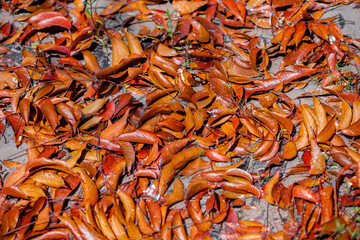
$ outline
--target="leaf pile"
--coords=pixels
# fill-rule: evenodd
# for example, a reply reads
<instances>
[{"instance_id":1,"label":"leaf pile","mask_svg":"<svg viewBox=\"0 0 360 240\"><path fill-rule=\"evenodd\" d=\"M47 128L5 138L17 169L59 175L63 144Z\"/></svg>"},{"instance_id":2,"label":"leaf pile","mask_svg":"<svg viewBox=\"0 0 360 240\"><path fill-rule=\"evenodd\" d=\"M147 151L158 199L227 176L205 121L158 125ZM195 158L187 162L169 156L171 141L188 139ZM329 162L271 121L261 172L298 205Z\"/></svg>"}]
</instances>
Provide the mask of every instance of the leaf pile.
<instances>
[{"instance_id":1,"label":"leaf pile","mask_svg":"<svg viewBox=\"0 0 360 240\"><path fill-rule=\"evenodd\" d=\"M4 21L0 26L0 133L4 132L8 122L13 130L16 145L27 143L28 162L22 164L9 160L2 161L2 165L15 169L1 180L0 239L178 239L293 239L310 239L320 237L350 239L359 237L359 210L349 215L347 208L360 205L360 105L358 75L345 67L359 67L360 40L344 35L333 18L323 19L323 14L331 7L358 1L343 0L309 1L305 0L191 1L172 1L174 12L151 8L162 1L113 1L98 13L93 9L93 2L47 0L43 1L3 0L0 4L3 10L11 12L23 27ZM263 200L286 213L282 229L272 229L267 223L239 218L239 210L252 208L249 199ZM297 104L287 93L293 89L305 87L311 79L316 79L321 87L300 97L312 97L313 105ZM22 46L22 61L11 61L12 46L18 43ZM99 48L111 63L108 67L100 64L93 50ZM120 23L119 28L110 29L107 23L116 21L126 12L134 14ZM261 28L270 31L273 38L266 41L256 31ZM132 24L153 23L155 27L140 26L138 32L130 31ZM289 184L285 181L294 176L303 178ZM301 161L295 166L286 168L295 158ZM281 62L276 69L269 67L280 58Z\"/></svg>"}]
</instances>

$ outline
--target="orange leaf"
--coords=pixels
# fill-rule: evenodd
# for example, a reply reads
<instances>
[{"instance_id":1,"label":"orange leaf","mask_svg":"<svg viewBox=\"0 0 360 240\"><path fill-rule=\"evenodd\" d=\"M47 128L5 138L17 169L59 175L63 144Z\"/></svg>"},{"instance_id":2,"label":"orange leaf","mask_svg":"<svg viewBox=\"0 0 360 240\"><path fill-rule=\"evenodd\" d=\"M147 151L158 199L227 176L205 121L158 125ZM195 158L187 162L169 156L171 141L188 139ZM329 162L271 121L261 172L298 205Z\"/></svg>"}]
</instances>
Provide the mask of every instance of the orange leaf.
<instances>
[{"instance_id":1,"label":"orange leaf","mask_svg":"<svg viewBox=\"0 0 360 240\"><path fill-rule=\"evenodd\" d=\"M261 193L257 188L250 184L241 183L229 182L222 182L219 186L225 190L237 193L242 193L247 192L252 194L256 196L256 197L260 197Z\"/></svg>"},{"instance_id":2,"label":"orange leaf","mask_svg":"<svg viewBox=\"0 0 360 240\"><path fill-rule=\"evenodd\" d=\"M275 203L273 198L272 195L272 191L275 184L278 183L280 174L280 169L270 180L265 186L264 189L264 198L268 203L273 204Z\"/></svg>"},{"instance_id":3,"label":"orange leaf","mask_svg":"<svg viewBox=\"0 0 360 240\"><path fill-rule=\"evenodd\" d=\"M166 200L166 205L169 206L170 206L178 202L183 200L185 191L184 190L184 186L182 182L182 181L177 178L175 178L174 183L174 189L172 193L164 196L164 197Z\"/></svg>"},{"instance_id":4,"label":"orange leaf","mask_svg":"<svg viewBox=\"0 0 360 240\"><path fill-rule=\"evenodd\" d=\"M331 21L328 25L329 32L339 41L344 41L344 36L342 32L338 26L336 24L332 22Z\"/></svg>"},{"instance_id":5,"label":"orange leaf","mask_svg":"<svg viewBox=\"0 0 360 240\"><path fill-rule=\"evenodd\" d=\"M210 84L212 87L213 91L217 94L223 99L229 103L233 104L234 103L233 94L230 86L227 85L222 79L218 78L210 78L209 80Z\"/></svg>"},{"instance_id":6,"label":"orange leaf","mask_svg":"<svg viewBox=\"0 0 360 240\"><path fill-rule=\"evenodd\" d=\"M125 214L126 222L134 222L135 220L135 204L131 196L122 191L117 191L117 193L119 196L123 205L123 207L125 210Z\"/></svg>"},{"instance_id":7,"label":"orange leaf","mask_svg":"<svg viewBox=\"0 0 360 240\"><path fill-rule=\"evenodd\" d=\"M136 206L136 214L137 224L141 232L145 235L151 235L155 233L154 229L150 226L147 219L146 212L145 203L143 198L141 198L139 202ZM143 207L140 207L141 206Z\"/></svg>"},{"instance_id":8,"label":"orange leaf","mask_svg":"<svg viewBox=\"0 0 360 240\"><path fill-rule=\"evenodd\" d=\"M292 193L292 195L297 198L300 198L314 203L319 204L320 203L318 195L312 191L308 188L305 187L301 185L297 185L293 188Z\"/></svg>"},{"instance_id":9,"label":"orange leaf","mask_svg":"<svg viewBox=\"0 0 360 240\"><path fill-rule=\"evenodd\" d=\"M336 122L335 118L332 118L322 130L318 135L317 138L317 142L325 142L327 141L335 134L336 130L336 125L335 127Z\"/></svg>"},{"instance_id":10,"label":"orange leaf","mask_svg":"<svg viewBox=\"0 0 360 240\"><path fill-rule=\"evenodd\" d=\"M185 230L183 223L183 221L179 212L176 212L173 217L172 222L172 230L175 238L179 240L186 240L188 239Z\"/></svg>"},{"instance_id":11,"label":"orange leaf","mask_svg":"<svg viewBox=\"0 0 360 240\"><path fill-rule=\"evenodd\" d=\"M70 29L72 25L69 19L68 19L61 15L62 16L57 16L45 19L37 22L33 24L35 29L41 30L46 28L55 27L60 27L65 28L69 30ZM33 17L36 17L41 14L41 13L35 16ZM30 17L29 21L31 19Z\"/></svg>"},{"instance_id":12,"label":"orange leaf","mask_svg":"<svg viewBox=\"0 0 360 240\"><path fill-rule=\"evenodd\" d=\"M153 228L156 232L160 232L161 227L162 223L162 214L161 209L162 205L159 204L156 200L152 199L145 199L145 201L149 214L150 218L150 222ZM182 190L177 188L177 187L174 182L174 192L172 193L179 194L175 192L176 190ZM183 198L184 197L181 197L181 201ZM181 195L181 191L180 194L180 196Z\"/></svg>"},{"instance_id":13,"label":"orange leaf","mask_svg":"<svg viewBox=\"0 0 360 240\"><path fill-rule=\"evenodd\" d=\"M209 41L210 39L210 35L207 29L201 24L197 21L193 21L191 22L192 28L192 33L195 35L196 39L200 41L205 43Z\"/></svg>"},{"instance_id":14,"label":"orange leaf","mask_svg":"<svg viewBox=\"0 0 360 240\"><path fill-rule=\"evenodd\" d=\"M235 17L240 20L240 21L243 25L245 21L246 12L245 5L241 2L236 2L236 4L234 0L222 0L222 1L224 4Z\"/></svg>"},{"instance_id":15,"label":"orange leaf","mask_svg":"<svg viewBox=\"0 0 360 240\"><path fill-rule=\"evenodd\" d=\"M326 159L324 155L322 153L319 146L318 145L313 139L308 139L310 140L311 150L311 155L310 168L309 173L315 175L317 175L323 173L326 169Z\"/></svg>"},{"instance_id":16,"label":"orange leaf","mask_svg":"<svg viewBox=\"0 0 360 240\"><path fill-rule=\"evenodd\" d=\"M8 186L10 187L5 187L2 189L1 194L7 195L19 198L28 199L28 197L23 191L18 188L14 186Z\"/></svg>"},{"instance_id":17,"label":"orange leaf","mask_svg":"<svg viewBox=\"0 0 360 240\"><path fill-rule=\"evenodd\" d=\"M56 12L43 12L38 14L34 16L33 16L26 21L30 24L35 23L37 23L44 20L49 19L56 17L62 17L64 16L60 13Z\"/></svg>"},{"instance_id":18,"label":"orange leaf","mask_svg":"<svg viewBox=\"0 0 360 240\"><path fill-rule=\"evenodd\" d=\"M174 9L178 10L181 15L188 14L189 14L195 11L206 4L207 4L207 1L180 1L176 0L178 1L173 1L172 4Z\"/></svg>"},{"instance_id":19,"label":"orange leaf","mask_svg":"<svg viewBox=\"0 0 360 240\"><path fill-rule=\"evenodd\" d=\"M82 51L83 56L85 61L86 66L89 70L93 72L97 72L101 70L101 69L98 63L97 59L93 53L87 50L86 51Z\"/></svg>"},{"instance_id":20,"label":"orange leaf","mask_svg":"<svg viewBox=\"0 0 360 240\"><path fill-rule=\"evenodd\" d=\"M94 182L83 169L78 168L74 168L74 171L78 172L80 174L81 182L82 187L84 192L84 199L83 204L90 203L90 205L95 205L98 201L99 197L98 190Z\"/></svg>"},{"instance_id":21,"label":"orange leaf","mask_svg":"<svg viewBox=\"0 0 360 240\"><path fill-rule=\"evenodd\" d=\"M294 158L297 154L297 150L296 145L294 142L290 141L286 143L283 150L282 155L281 153L282 158L286 159L290 159Z\"/></svg>"},{"instance_id":22,"label":"orange leaf","mask_svg":"<svg viewBox=\"0 0 360 240\"><path fill-rule=\"evenodd\" d=\"M317 124L318 126L318 133L324 129L328 122L325 109L324 108L319 99L313 96L313 107L315 112Z\"/></svg>"},{"instance_id":23,"label":"orange leaf","mask_svg":"<svg viewBox=\"0 0 360 240\"><path fill-rule=\"evenodd\" d=\"M121 141L117 141L120 146L122 151L123 151L123 155L124 155L127 168L127 171L130 172L131 168L132 168L135 161L135 151L131 143L129 142Z\"/></svg>"},{"instance_id":24,"label":"orange leaf","mask_svg":"<svg viewBox=\"0 0 360 240\"><path fill-rule=\"evenodd\" d=\"M345 135L352 136L352 137L359 136L360 134L360 120L357 121L345 129L344 129L339 132Z\"/></svg>"},{"instance_id":25,"label":"orange leaf","mask_svg":"<svg viewBox=\"0 0 360 240\"><path fill-rule=\"evenodd\" d=\"M322 38L327 41L329 40L328 37L329 33L328 26L318 22L313 23L309 24L310 29L318 36Z\"/></svg>"},{"instance_id":26,"label":"orange leaf","mask_svg":"<svg viewBox=\"0 0 360 240\"><path fill-rule=\"evenodd\" d=\"M314 139L315 135L317 132L317 125L315 120L312 114L311 110L312 110L309 106L305 104L301 104L300 106L301 114L303 118L303 121L305 125L307 133L309 137L309 141L310 139Z\"/></svg>"},{"instance_id":27,"label":"orange leaf","mask_svg":"<svg viewBox=\"0 0 360 240\"><path fill-rule=\"evenodd\" d=\"M129 51L128 47L123 40L122 35L117 32L111 32L112 36L111 40L112 46L112 64L113 66L119 64L122 59L130 55L130 51Z\"/></svg>"},{"instance_id":28,"label":"orange leaf","mask_svg":"<svg viewBox=\"0 0 360 240\"><path fill-rule=\"evenodd\" d=\"M56 188L60 187L64 187L66 186L64 180L57 174L53 171L49 170L42 170L44 171L39 171L35 173L35 174L31 176L32 179L40 183L47 185L47 186Z\"/></svg>"},{"instance_id":29,"label":"orange leaf","mask_svg":"<svg viewBox=\"0 0 360 240\"><path fill-rule=\"evenodd\" d=\"M41 108L42 111L49 122L53 130L55 131L58 125L57 111L56 113L55 108L55 107L53 103L48 99L45 99L40 102Z\"/></svg>"},{"instance_id":30,"label":"orange leaf","mask_svg":"<svg viewBox=\"0 0 360 240\"><path fill-rule=\"evenodd\" d=\"M191 179L188 185L185 199L188 200L189 200L198 193L206 189L210 189L215 187L211 185L210 185L207 180L206 180L199 174L197 174Z\"/></svg>"},{"instance_id":31,"label":"orange leaf","mask_svg":"<svg viewBox=\"0 0 360 240\"><path fill-rule=\"evenodd\" d=\"M114 2L109 3L105 9L101 11L100 15L104 16L112 14L116 12L121 8L122 8L124 4L124 0L120 1Z\"/></svg>"},{"instance_id":32,"label":"orange leaf","mask_svg":"<svg viewBox=\"0 0 360 240\"><path fill-rule=\"evenodd\" d=\"M306 30L306 24L302 21L298 22L295 26L295 32L293 36L292 41L294 41L297 48L298 44L299 45L303 38Z\"/></svg>"},{"instance_id":33,"label":"orange leaf","mask_svg":"<svg viewBox=\"0 0 360 240\"><path fill-rule=\"evenodd\" d=\"M154 144L158 142L159 140L156 134L152 132L145 130L140 129L136 129L136 130L121 134L120 136L114 138L117 140L135 142L147 144Z\"/></svg>"},{"instance_id":34,"label":"orange leaf","mask_svg":"<svg viewBox=\"0 0 360 240\"><path fill-rule=\"evenodd\" d=\"M246 128L250 133L261 139L263 138L263 135L261 131L253 124L252 123L249 118L244 115L242 115L240 119L240 121Z\"/></svg>"},{"instance_id":35,"label":"orange leaf","mask_svg":"<svg viewBox=\"0 0 360 240\"><path fill-rule=\"evenodd\" d=\"M333 213L333 190L332 186L329 186L325 188L320 190L320 194L321 210L321 224L325 223L329 221L334 218Z\"/></svg>"},{"instance_id":36,"label":"orange leaf","mask_svg":"<svg viewBox=\"0 0 360 240\"><path fill-rule=\"evenodd\" d=\"M23 117L26 124L29 124L30 107L30 103L29 99L26 98L22 99L19 103L19 110L22 116Z\"/></svg>"},{"instance_id":37,"label":"orange leaf","mask_svg":"<svg viewBox=\"0 0 360 240\"><path fill-rule=\"evenodd\" d=\"M188 162L193 160L199 157L204 153L205 153L204 149L201 147L192 147L194 148L189 148L182 151L178 153L172 158L171 162L175 170L176 169L177 170L183 168Z\"/></svg>"},{"instance_id":38,"label":"orange leaf","mask_svg":"<svg viewBox=\"0 0 360 240\"><path fill-rule=\"evenodd\" d=\"M128 31L124 31L125 36L128 43L129 49L131 54L142 54L143 52L143 50L140 42L137 37L136 38L133 34L126 32Z\"/></svg>"},{"instance_id":39,"label":"orange leaf","mask_svg":"<svg viewBox=\"0 0 360 240\"><path fill-rule=\"evenodd\" d=\"M230 158L214 150L209 150L211 149L207 150L206 151L206 155L211 161L222 162L227 162L231 159Z\"/></svg>"},{"instance_id":40,"label":"orange leaf","mask_svg":"<svg viewBox=\"0 0 360 240\"><path fill-rule=\"evenodd\" d=\"M183 148L185 147L188 142L189 142L190 138L184 138L182 139L173 141L168 143L161 149L160 154L160 161L159 159L160 164L164 164L168 163L173 155L177 153Z\"/></svg>"},{"instance_id":41,"label":"orange leaf","mask_svg":"<svg viewBox=\"0 0 360 240\"><path fill-rule=\"evenodd\" d=\"M337 126L338 131L339 130L343 130L349 127L349 126L351 122L352 114L352 110L350 106L347 102L347 101L342 98L340 98L342 103L341 110L341 115L340 120Z\"/></svg>"},{"instance_id":42,"label":"orange leaf","mask_svg":"<svg viewBox=\"0 0 360 240\"><path fill-rule=\"evenodd\" d=\"M185 110L185 131L187 135L195 125L194 114L193 116L192 110L188 107L186 107Z\"/></svg>"}]
</instances>

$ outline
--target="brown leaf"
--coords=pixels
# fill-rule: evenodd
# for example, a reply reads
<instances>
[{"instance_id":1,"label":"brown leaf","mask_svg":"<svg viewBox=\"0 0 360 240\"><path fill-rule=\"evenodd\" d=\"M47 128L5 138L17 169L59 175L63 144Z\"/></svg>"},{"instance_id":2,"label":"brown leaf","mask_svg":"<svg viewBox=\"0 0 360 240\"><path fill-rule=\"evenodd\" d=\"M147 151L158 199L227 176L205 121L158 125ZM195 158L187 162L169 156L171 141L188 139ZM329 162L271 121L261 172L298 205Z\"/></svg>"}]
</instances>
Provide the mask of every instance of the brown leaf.
<instances>
[{"instance_id":1,"label":"brown leaf","mask_svg":"<svg viewBox=\"0 0 360 240\"><path fill-rule=\"evenodd\" d=\"M198 40L205 43L209 41L210 39L210 35L208 31L204 26L197 21L193 21L191 22L192 28L192 32L196 38Z\"/></svg>"},{"instance_id":2,"label":"brown leaf","mask_svg":"<svg viewBox=\"0 0 360 240\"><path fill-rule=\"evenodd\" d=\"M143 50L140 42L137 37L136 38L133 34L126 32L128 31L124 31L125 36L128 43L129 49L131 54L142 54L143 52Z\"/></svg>"},{"instance_id":3,"label":"brown leaf","mask_svg":"<svg viewBox=\"0 0 360 240\"><path fill-rule=\"evenodd\" d=\"M97 59L94 54L90 51L86 50L87 51L82 51L83 56L85 61L86 66L89 70L93 72L97 72L101 70L101 69L98 63Z\"/></svg>"}]
</instances>

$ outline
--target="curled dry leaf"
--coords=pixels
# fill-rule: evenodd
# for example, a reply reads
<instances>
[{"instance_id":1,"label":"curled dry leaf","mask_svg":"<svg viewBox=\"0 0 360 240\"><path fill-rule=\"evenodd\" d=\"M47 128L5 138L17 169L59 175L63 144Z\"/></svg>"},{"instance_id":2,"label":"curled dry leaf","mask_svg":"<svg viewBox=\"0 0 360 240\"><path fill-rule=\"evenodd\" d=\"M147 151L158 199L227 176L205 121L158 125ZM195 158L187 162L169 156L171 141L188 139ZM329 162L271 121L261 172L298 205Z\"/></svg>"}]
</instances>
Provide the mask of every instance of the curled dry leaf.
<instances>
[{"instance_id":1,"label":"curled dry leaf","mask_svg":"<svg viewBox=\"0 0 360 240\"><path fill-rule=\"evenodd\" d=\"M94 182L89 176L83 169L73 169L77 172L78 172L81 178L81 183L84 193L84 199L83 204L90 203L90 205L95 205L97 202L99 197L98 190Z\"/></svg>"},{"instance_id":2,"label":"curled dry leaf","mask_svg":"<svg viewBox=\"0 0 360 240\"><path fill-rule=\"evenodd\" d=\"M4 238L34 239L145 239L210 239L217 234L223 239L296 238L312 238L319 236L338 236L343 239L350 239L350 232L356 233L357 215L349 215L342 207L358 206L360 129L359 75L347 66L360 66L360 40L341 33L343 18L322 18L327 9L357 1L259 0L235 1L172 1L168 11L157 9L162 0L119 2L110 3L99 15L96 5L78 0L62 2L61 7L55 0L1 2L0 8L13 14L21 27L11 21L0 24L0 47L0 133L4 134L8 122L13 131L15 145L26 144L27 163L18 163L15 155L3 155L0 182L1 189L0 232ZM281 226L276 234L259 222L238 219L237 212L249 208L244 198L256 198L256 204L266 201L295 217ZM317 81L323 87L300 95L296 101L291 98L293 89L304 88L311 81ZM300 173L304 179L289 185L289 176ZM265 43L260 35L271 31L273 38ZM280 171L273 172L275 165L287 172L286 178L280 178ZM117 31L114 27L120 15L129 17L120 22ZM134 25L150 21L150 26L141 26L137 33ZM298 104L312 95L312 104ZM341 170L328 165L334 161L341 165ZM261 32L253 31L256 27L264 28ZM349 231L339 231L339 224ZM272 178L264 185L267 175ZM72 2L76 8L67 7ZM20 45L13 47L17 39ZM290 160L297 163L287 165Z\"/></svg>"},{"instance_id":3,"label":"curled dry leaf","mask_svg":"<svg viewBox=\"0 0 360 240\"><path fill-rule=\"evenodd\" d=\"M264 198L268 203L273 204L274 204L274 200L272 196L272 192L275 184L278 183L280 175L280 171L278 171L270 180L264 187Z\"/></svg>"}]
</instances>

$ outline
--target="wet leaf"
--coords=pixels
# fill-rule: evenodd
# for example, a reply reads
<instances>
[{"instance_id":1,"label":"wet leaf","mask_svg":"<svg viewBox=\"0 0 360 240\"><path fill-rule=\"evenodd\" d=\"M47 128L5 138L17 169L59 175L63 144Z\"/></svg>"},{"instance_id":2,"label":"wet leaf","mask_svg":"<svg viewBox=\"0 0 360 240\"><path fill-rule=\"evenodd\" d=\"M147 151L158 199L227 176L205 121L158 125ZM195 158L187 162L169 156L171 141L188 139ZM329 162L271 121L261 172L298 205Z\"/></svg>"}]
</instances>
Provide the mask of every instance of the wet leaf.
<instances>
[{"instance_id":1,"label":"wet leaf","mask_svg":"<svg viewBox=\"0 0 360 240\"><path fill-rule=\"evenodd\" d=\"M319 204L319 197L312 191L310 189L300 185L297 185L293 188L292 193L294 197L303 199L309 201L313 203Z\"/></svg>"},{"instance_id":2,"label":"wet leaf","mask_svg":"<svg viewBox=\"0 0 360 240\"><path fill-rule=\"evenodd\" d=\"M158 142L159 141L157 135L152 132L146 130L138 129L133 131L125 133L124 133L115 138L117 140L124 141L128 141L141 143L148 144L154 144Z\"/></svg>"},{"instance_id":3,"label":"wet leaf","mask_svg":"<svg viewBox=\"0 0 360 240\"><path fill-rule=\"evenodd\" d=\"M196 2L190 1L173 1L172 6L173 4L173 8L178 10L180 14L184 15L185 14L189 14L197 10L201 7L205 5L208 2L206 1L200 1Z\"/></svg>"}]
</instances>

